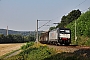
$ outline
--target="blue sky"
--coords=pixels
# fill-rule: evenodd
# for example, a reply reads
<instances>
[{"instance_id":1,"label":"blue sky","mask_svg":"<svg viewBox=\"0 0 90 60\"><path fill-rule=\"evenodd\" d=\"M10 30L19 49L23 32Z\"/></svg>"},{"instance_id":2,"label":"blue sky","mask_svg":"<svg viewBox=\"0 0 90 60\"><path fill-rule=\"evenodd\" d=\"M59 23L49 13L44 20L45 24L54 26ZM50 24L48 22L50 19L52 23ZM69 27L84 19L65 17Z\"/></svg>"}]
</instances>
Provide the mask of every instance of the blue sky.
<instances>
[{"instance_id":1,"label":"blue sky","mask_svg":"<svg viewBox=\"0 0 90 60\"><path fill-rule=\"evenodd\" d=\"M39 29L40 30L48 30L49 28L49 27L53 26L57 26L52 23L56 22L60 22L61 17L64 15L66 15L71 11L75 9L79 9L83 12L87 11L90 6L90 0L86 0L86 1L84 0L1 0L0 3L0 29L4 28L5 30L6 26L8 26L10 30L25 31L32 31L33 29L33 32L36 28L36 21L37 19L42 20L51 20L51 22L46 25L51 25L49 26L45 26ZM46 23L48 21L39 21L39 27ZM84 1L86 2L82 3L84 4L78 5L83 2Z\"/></svg>"}]
</instances>

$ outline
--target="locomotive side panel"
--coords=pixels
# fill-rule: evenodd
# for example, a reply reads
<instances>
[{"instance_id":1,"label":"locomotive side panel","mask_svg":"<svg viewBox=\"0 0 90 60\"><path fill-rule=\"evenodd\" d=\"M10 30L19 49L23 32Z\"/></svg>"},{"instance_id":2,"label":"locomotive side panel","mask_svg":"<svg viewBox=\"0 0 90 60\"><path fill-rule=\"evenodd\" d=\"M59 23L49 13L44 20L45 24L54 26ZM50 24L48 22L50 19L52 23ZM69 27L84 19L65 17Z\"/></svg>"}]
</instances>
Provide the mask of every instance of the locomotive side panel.
<instances>
[{"instance_id":1,"label":"locomotive side panel","mask_svg":"<svg viewBox=\"0 0 90 60\"><path fill-rule=\"evenodd\" d=\"M49 41L57 41L58 39L58 29L54 30L53 30L49 32Z\"/></svg>"}]
</instances>

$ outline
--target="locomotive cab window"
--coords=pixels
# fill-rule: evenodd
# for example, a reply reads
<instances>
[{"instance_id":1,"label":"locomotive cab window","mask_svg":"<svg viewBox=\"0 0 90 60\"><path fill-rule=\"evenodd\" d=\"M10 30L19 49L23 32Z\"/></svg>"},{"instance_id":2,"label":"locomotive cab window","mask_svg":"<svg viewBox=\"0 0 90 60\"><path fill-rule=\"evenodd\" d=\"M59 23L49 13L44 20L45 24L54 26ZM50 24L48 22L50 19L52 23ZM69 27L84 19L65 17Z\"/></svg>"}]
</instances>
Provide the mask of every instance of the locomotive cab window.
<instances>
[{"instance_id":1,"label":"locomotive cab window","mask_svg":"<svg viewBox=\"0 0 90 60\"><path fill-rule=\"evenodd\" d=\"M60 30L60 33L64 34L66 32L64 30Z\"/></svg>"},{"instance_id":2,"label":"locomotive cab window","mask_svg":"<svg viewBox=\"0 0 90 60\"><path fill-rule=\"evenodd\" d=\"M65 30L65 33L70 33L70 30Z\"/></svg>"}]
</instances>

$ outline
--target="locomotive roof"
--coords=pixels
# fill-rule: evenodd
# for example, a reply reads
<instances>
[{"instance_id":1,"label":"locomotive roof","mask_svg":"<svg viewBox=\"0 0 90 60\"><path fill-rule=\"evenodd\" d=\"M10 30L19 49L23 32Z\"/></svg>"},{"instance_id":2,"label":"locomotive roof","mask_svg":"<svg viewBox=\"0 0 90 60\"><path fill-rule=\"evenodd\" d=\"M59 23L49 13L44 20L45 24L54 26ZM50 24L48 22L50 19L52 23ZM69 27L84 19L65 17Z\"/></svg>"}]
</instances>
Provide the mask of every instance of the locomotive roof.
<instances>
[{"instance_id":1,"label":"locomotive roof","mask_svg":"<svg viewBox=\"0 0 90 60\"><path fill-rule=\"evenodd\" d=\"M60 28L58 29L67 30L71 30L68 28Z\"/></svg>"},{"instance_id":2,"label":"locomotive roof","mask_svg":"<svg viewBox=\"0 0 90 60\"><path fill-rule=\"evenodd\" d=\"M57 28L52 30L50 30L52 31L60 29L63 30L71 30L68 28ZM49 32L50 32L50 31L49 31Z\"/></svg>"}]
</instances>

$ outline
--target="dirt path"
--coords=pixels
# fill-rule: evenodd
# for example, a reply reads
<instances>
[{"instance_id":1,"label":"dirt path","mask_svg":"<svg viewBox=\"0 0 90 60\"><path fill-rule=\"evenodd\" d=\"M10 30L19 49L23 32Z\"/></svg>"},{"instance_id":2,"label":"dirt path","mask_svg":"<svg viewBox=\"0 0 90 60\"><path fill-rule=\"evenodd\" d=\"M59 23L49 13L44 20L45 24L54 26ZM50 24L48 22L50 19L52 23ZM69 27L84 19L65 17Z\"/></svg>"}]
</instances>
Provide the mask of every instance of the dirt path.
<instances>
[{"instance_id":1,"label":"dirt path","mask_svg":"<svg viewBox=\"0 0 90 60\"><path fill-rule=\"evenodd\" d=\"M17 51L5 57L6 60L8 57L14 56L20 53L22 51L20 50Z\"/></svg>"},{"instance_id":2,"label":"dirt path","mask_svg":"<svg viewBox=\"0 0 90 60\"><path fill-rule=\"evenodd\" d=\"M23 45L26 43L15 43L13 44L0 44L0 56L4 55L8 53L18 49Z\"/></svg>"}]
</instances>

